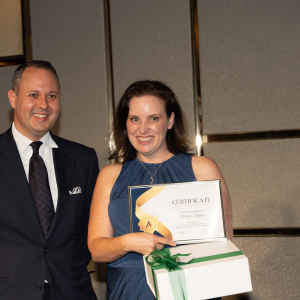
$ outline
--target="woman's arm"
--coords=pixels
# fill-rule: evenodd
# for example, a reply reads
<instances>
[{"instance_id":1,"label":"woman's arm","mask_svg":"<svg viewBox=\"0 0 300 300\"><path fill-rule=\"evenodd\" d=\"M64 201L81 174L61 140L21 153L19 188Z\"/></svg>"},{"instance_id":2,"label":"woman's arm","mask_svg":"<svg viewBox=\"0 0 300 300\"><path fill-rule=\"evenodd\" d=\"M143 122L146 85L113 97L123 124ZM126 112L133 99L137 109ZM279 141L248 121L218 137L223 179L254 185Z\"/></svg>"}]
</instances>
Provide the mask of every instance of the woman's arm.
<instances>
[{"instance_id":1,"label":"woman's arm","mask_svg":"<svg viewBox=\"0 0 300 300\"><path fill-rule=\"evenodd\" d=\"M214 161L206 157L200 156L202 157L194 156L192 158L192 165L195 176L198 181L207 180L211 180L220 179L222 187L222 194L224 211L227 237L233 242L233 234L232 213L232 209L230 195L227 186L223 177L218 167Z\"/></svg>"},{"instance_id":2,"label":"woman's arm","mask_svg":"<svg viewBox=\"0 0 300 300\"><path fill-rule=\"evenodd\" d=\"M110 200L110 194L114 184L121 171L122 165L120 164L112 164L103 168L99 174L94 191L91 207L88 235L88 244L93 260L97 262L111 262L116 260L130 252L136 252L145 255L150 254L155 248L159 248L160 245L167 244L174 247L176 243L165 238L148 233L132 233L117 237L114 237L114 232L109 218L108 207Z\"/></svg>"}]
</instances>

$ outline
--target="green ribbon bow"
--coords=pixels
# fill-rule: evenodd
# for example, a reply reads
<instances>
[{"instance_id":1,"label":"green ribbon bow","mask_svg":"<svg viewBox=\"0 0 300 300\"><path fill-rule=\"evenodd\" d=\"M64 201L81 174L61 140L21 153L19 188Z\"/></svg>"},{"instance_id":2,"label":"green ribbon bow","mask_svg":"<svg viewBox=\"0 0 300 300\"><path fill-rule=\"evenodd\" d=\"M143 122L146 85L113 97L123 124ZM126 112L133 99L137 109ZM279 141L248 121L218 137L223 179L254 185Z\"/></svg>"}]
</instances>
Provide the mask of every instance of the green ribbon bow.
<instances>
[{"instance_id":1,"label":"green ribbon bow","mask_svg":"<svg viewBox=\"0 0 300 300\"><path fill-rule=\"evenodd\" d=\"M209 256L192 259L190 262L184 263L178 261L178 257L183 256L188 256L192 253L186 254L181 254L179 253L171 256L170 250L167 247L162 250L157 250L157 249L150 254L146 257L146 262L151 266L154 285L156 298L158 300L158 296L156 282L156 278L154 270L163 269L167 269L173 294L175 300L188 300L186 282L185 278L184 271L180 266L219 259L236 256L243 255L242 251L237 251L225 253Z\"/></svg>"},{"instance_id":2,"label":"green ribbon bow","mask_svg":"<svg viewBox=\"0 0 300 300\"><path fill-rule=\"evenodd\" d=\"M188 256L192 253L186 254L181 254L179 253L171 256L170 250L167 248L165 248L161 250L157 249L148 256L146 258L147 263L151 266L154 285L156 297L157 300L158 298L156 283L156 279L155 275L154 270L163 269L163 268L167 269L169 276L171 286L172 290L175 300L188 300L187 293L186 282L184 272L180 266L190 263L181 263L178 261L178 257L183 256Z\"/></svg>"}]
</instances>

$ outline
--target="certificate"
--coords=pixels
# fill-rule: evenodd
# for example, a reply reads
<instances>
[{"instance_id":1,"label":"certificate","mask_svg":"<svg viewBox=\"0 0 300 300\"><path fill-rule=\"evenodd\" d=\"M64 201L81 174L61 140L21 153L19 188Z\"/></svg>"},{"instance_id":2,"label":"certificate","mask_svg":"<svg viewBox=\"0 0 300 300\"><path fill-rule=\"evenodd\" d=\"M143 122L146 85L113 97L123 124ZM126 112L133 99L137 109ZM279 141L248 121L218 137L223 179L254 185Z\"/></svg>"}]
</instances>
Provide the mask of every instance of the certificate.
<instances>
[{"instance_id":1,"label":"certificate","mask_svg":"<svg viewBox=\"0 0 300 300\"><path fill-rule=\"evenodd\" d=\"M138 232L142 231L161 235L180 244L194 243L226 238L226 233L224 224L223 209L221 191L221 184L220 180L212 180L210 181L200 181L185 183L179 183L133 186L128 187L130 218L130 228L131 232Z\"/></svg>"}]
</instances>

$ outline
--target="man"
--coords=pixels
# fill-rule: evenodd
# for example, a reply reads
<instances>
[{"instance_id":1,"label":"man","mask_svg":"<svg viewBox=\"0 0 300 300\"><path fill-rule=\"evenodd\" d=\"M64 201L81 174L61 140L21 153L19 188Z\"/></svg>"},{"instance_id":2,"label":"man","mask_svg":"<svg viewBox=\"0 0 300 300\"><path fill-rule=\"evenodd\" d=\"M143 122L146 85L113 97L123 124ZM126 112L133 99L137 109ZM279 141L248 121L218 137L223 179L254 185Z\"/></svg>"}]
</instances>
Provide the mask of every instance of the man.
<instances>
[{"instance_id":1,"label":"man","mask_svg":"<svg viewBox=\"0 0 300 300\"><path fill-rule=\"evenodd\" d=\"M11 128L0 136L0 300L7 300L84 300L97 299L92 287L90 277L87 271L87 265L91 259L87 246L87 230L90 204L95 183L99 171L97 157L94 149L57 137L49 131L57 119L59 114L61 96L58 77L52 65L45 61L31 61L20 66L15 70L12 89L8 93L9 102L14 109L14 122Z\"/></svg>"}]
</instances>

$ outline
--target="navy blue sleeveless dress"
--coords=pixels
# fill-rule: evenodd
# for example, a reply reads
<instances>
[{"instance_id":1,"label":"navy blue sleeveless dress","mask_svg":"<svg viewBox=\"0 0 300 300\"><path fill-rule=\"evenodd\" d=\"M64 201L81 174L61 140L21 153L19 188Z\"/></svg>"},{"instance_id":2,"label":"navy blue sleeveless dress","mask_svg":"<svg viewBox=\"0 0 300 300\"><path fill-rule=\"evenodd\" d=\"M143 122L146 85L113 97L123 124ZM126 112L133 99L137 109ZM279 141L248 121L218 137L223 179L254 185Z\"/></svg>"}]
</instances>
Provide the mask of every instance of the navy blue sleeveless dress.
<instances>
[{"instance_id":1,"label":"navy blue sleeveless dress","mask_svg":"<svg viewBox=\"0 0 300 300\"><path fill-rule=\"evenodd\" d=\"M111 263L107 264L106 280L107 284L107 300L156 300L147 283L146 280L142 255L132 252ZM110 203L108 208L110 220L114 230L114 236L117 237L126 234L130 232L129 219L128 192L126 187L136 185L151 184L151 178L139 160L135 159L124 163L121 171L113 187L110 198ZM163 183L174 183L196 181L191 162L193 154L183 153L179 153L162 163L154 177L154 184ZM160 164L151 164L143 163L152 175Z\"/></svg>"}]
</instances>

